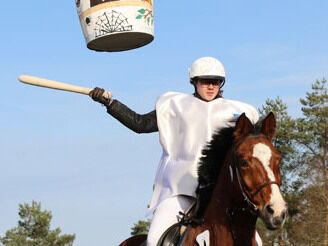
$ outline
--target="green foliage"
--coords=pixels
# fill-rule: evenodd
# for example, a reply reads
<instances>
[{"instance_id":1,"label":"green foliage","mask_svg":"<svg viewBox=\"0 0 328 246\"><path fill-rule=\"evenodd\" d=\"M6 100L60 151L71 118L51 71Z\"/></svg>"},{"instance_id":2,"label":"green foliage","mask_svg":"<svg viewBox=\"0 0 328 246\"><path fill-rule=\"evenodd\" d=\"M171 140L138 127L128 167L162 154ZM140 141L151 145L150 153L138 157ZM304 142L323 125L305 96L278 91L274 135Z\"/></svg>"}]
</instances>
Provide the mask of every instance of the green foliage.
<instances>
[{"instance_id":1,"label":"green foliage","mask_svg":"<svg viewBox=\"0 0 328 246\"><path fill-rule=\"evenodd\" d=\"M303 147L308 157L313 161L317 160L322 164L321 168L326 167L327 163L323 163L326 158L327 146L327 138L328 116L328 100L327 81L324 79L320 81L318 79L312 86L312 92L307 92L305 98L300 100L301 104L303 105L302 110L304 117L297 120L297 128L298 132L297 139L298 143ZM307 163L311 166L314 166L310 163Z\"/></svg>"},{"instance_id":2,"label":"green foliage","mask_svg":"<svg viewBox=\"0 0 328 246\"><path fill-rule=\"evenodd\" d=\"M0 241L2 245L7 246L72 246L76 235L69 235L65 234L60 236L61 231L59 227L54 230L50 230L50 224L52 217L51 212L45 210L41 212L41 204L33 200L31 205L25 203L19 205L19 215L20 219L18 222L18 226L7 231L4 237L0 237Z\"/></svg>"},{"instance_id":3,"label":"green foliage","mask_svg":"<svg viewBox=\"0 0 328 246\"><path fill-rule=\"evenodd\" d=\"M312 91L306 93L306 97L301 99L303 117L296 120L296 128L295 141L301 153L297 159L298 163L294 162L294 173L297 175L299 183L299 194L301 201L299 208L301 213L293 218L293 224L296 229L291 234L292 241L297 242L307 242L302 245L328 245L328 178L327 174L328 162L327 154L328 146L328 96L327 81L323 78L321 81L317 80L312 86Z\"/></svg>"},{"instance_id":4,"label":"green foliage","mask_svg":"<svg viewBox=\"0 0 328 246\"><path fill-rule=\"evenodd\" d=\"M135 225L131 228L132 232L131 230L131 235L147 234L149 230L150 222L150 220L145 221L141 220L138 221L138 222L134 224Z\"/></svg>"}]
</instances>

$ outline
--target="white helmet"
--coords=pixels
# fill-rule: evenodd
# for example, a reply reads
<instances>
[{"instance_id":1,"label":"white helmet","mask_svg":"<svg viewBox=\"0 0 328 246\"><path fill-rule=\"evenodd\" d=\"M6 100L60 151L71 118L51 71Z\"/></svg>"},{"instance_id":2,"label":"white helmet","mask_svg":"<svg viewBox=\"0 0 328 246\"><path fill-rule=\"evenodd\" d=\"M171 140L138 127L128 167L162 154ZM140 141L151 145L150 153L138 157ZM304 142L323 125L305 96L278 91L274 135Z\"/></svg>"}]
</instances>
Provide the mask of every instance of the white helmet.
<instances>
[{"instance_id":1,"label":"white helmet","mask_svg":"<svg viewBox=\"0 0 328 246\"><path fill-rule=\"evenodd\" d=\"M221 87L222 87L225 81L226 74L223 66L221 62L218 60L212 57L203 57L198 59L192 64L191 70L190 68L189 71L190 82L194 81L192 80L198 78L218 79L222 80Z\"/></svg>"}]
</instances>

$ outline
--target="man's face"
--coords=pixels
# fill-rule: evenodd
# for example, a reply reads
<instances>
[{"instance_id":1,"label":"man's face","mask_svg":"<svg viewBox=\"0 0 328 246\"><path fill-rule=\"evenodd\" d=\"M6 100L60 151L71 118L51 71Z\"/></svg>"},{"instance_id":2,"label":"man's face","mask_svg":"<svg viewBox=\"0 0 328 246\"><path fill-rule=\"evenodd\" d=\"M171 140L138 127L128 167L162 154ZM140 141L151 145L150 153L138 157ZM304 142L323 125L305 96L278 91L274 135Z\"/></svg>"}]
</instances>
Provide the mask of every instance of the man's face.
<instances>
[{"instance_id":1,"label":"man's face","mask_svg":"<svg viewBox=\"0 0 328 246\"><path fill-rule=\"evenodd\" d=\"M197 92L200 96L200 97L206 101L211 101L216 98L217 94L219 93L221 81L220 80L210 79L198 79L195 83L196 88Z\"/></svg>"}]
</instances>

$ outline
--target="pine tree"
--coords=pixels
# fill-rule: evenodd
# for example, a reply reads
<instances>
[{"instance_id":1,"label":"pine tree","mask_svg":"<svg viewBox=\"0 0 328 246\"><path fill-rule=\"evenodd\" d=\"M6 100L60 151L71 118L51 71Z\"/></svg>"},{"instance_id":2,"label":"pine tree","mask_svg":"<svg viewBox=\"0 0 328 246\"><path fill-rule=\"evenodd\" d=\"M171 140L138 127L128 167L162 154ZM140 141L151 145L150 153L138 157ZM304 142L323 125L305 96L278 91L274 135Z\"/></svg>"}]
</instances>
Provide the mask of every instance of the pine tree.
<instances>
[{"instance_id":1,"label":"pine tree","mask_svg":"<svg viewBox=\"0 0 328 246\"><path fill-rule=\"evenodd\" d=\"M276 120L276 126L277 130L272 142L274 146L279 152L282 156L280 166L282 174L282 181L283 183L282 188L286 191L290 185L292 185L286 177L291 168L290 162L297 156L297 152L294 145L294 138L295 120L288 114L287 109L287 105L283 102L281 98L277 97L276 99L267 99L265 103L259 111L261 117L265 117L269 112L273 112L275 116Z\"/></svg>"},{"instance_id":2,"label":"pine tree","mask_svg":"<svg viewBox=\"0 0 328 246\"><path fill-rule=\"evenodd\" d=\"M76 235L70 235L65 234L60 236L61 231L59 227L54 230L50 230L50 224L52 217L51 212L47 211L48 210L41 211L41 204L33 200L31 205L25 203L19 205L19 215L20 219L18 222L18 226L7 231L4 237L0 237L0 242L5 246L72 246Z\"/></svg>"},{"instance_id":3,"label":"pine tree","mask_svg":"<svg viewBox=\"0 0 328 246\"><path fill-rule=\"evenodd\" d=\"M135 225L131 228L132 232L131 230L131 235L147 234L149 230L150 222L150 220L145 221L141 220L138 221L138 222L134 224Z\"/></svg>"},{"instance_id":4,"label":"pine tree","mask_svg":"<svg viewBox=\"0 0 328 246\"><path fill-rule=\"evenodd\" d=\"M327 173L328 161L327 154L328 144L327 140L328 128L328 92L326 78L315 82L312 86L312 91L306 93L306 97L301 99L303 117L297 119L295 140L301 153L299 157L294 163L295 174L299 177L299 182L302 193L302 206L299 208L303 211L296 222L299 226L300 235L298 235L298 239L312 244L328 245L328 178Z\"/></svg>"}]
</instances>

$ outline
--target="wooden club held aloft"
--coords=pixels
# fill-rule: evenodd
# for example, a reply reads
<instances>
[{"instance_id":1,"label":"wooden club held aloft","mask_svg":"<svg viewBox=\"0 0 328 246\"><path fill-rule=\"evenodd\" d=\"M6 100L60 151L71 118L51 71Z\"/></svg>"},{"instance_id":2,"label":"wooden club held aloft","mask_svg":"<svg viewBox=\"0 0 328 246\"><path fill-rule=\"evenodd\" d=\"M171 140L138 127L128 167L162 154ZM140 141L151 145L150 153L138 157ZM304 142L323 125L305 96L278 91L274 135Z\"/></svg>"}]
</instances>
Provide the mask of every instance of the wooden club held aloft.
<instances>
[{"instance_id":1,"label":"wooden club held aloft","mask_svg":"<svg viewBox=\"0 0 328 246\"><path fill-rule=\"evenodd\" d=\"M90 88L83 87L74 85L46 79L28 75L20 75L18 78L19 81L26 84L54 89L68 91L83 94L89 95L89 94L92 89ZM112 98L112 92L110 91L105 91L103 95L104 98L109 99L107 98Z\"/></svg>"}]
</instances>

